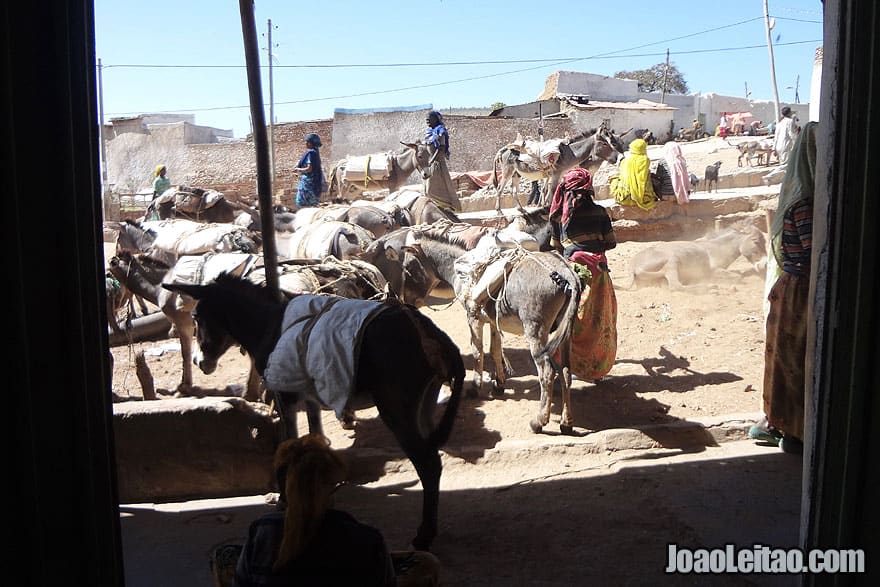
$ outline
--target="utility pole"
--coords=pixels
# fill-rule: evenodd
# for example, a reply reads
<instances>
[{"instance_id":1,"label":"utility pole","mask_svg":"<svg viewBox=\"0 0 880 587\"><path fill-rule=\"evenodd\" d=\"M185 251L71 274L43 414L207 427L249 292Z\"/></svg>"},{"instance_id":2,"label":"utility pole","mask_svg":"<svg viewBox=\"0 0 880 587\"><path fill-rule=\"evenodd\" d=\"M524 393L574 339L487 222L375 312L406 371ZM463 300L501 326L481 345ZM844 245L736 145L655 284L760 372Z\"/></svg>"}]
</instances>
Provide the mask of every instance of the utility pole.
<instances>
[{"instance_id":1,"label":"utility pole","mask_svg":"<svg viewBox=\"0 0 880 587\"><path fill-rule=\"evenodd\" d=\"M269 162L269 152L260 74L258 38L254 15L254 0L239 0L240 14L247 72L250 110L253 130L257 175L257 192L261 221L261 230L263 242L263 258L265 267L266 285L278 300L282 299L279 286L277 248L275 233Z\"/></svg>"},{"instance_id":2,"label":"utility pole","mask_svg":"<svg viewBox=\"0 0 880 587\"><path fill-rule=\"evenodd\" d=\"M275 159L274 134L274 99L273 76L273 56L272 33L272 26L271 19L268 19L268 46L267 50L268 56L269 87L270 109L269 132L269 142L271 179L273 200L274 200L274 181L276 176Z\"/></svg>"},{"instance_id":3,"label":"utility pole","mask_svg":"<svg viewBox=\"0 0 880 587\"><path fill-rule=\"evenodd\" d=\"M100 57L97 62L98 78L98 96L99 118L99 136L100 146L101 168L102 196L102 205L106 214L106 203L104 200L108 191L107 182L106 155L104 129L103 96L102 71L103 67Z\"/></svg>"},{"instance_id":4,"label":"utility pole","mask_svg":"<svg viewBox=\"0 0 880 587\"><path fill-rule=\"evenodd\" d=\"M772 42L772 37L771 33L772 27L769 12L769 0L764 0L763 3L765 26L769 54L771 79L772 87L774 98L775 113L773 121L776 122L779 120L780 112L780 108L778 92L776 80L775 63Z\"/></svg>"},{"instance_id":5,"label":"utility pole","mask_svg":"<svg viewBox=\"0 0 880 587\"><path fill-rule=\"evenodd\" d=\"M666 54L666 62L665 66L662 86L661 103L665 103L665 99L667 84L667 79L669 67L669 59L670 53L668 48Z\"/></svg>"},{"instance_id":6,"label":"utility pole","mask_svg":"<svg viewBox=\"0 0 880 587\"><path fill-rule=\"evenodd\" d=\"M538 133L539 141L543 142L544 138L543 116L542 111L542 104L539 103L539 112Z\"/></svg>"}]
</instances>

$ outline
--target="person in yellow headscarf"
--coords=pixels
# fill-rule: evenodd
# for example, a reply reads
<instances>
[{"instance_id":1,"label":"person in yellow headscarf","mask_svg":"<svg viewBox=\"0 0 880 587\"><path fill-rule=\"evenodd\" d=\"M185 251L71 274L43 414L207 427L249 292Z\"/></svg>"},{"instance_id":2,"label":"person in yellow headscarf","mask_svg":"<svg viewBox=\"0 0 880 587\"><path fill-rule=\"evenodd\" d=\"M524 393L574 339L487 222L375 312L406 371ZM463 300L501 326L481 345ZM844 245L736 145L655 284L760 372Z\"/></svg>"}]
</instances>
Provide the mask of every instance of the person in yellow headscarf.
<instances>
[{"instance_id":1,"label":"person in yellow headscarf","mask_svg":"<svg viewBox=\"0 0 880 587\"><path fill-rule=\"evenodd\" d=\"M161 164L156 167L154 172L153 193L153 199L163 194L168 189L171 187L171 183L170 178L166 177L167 169L164 164Z\"/></svg>"},{"instance_id":2,"label":"person in yellow headscarf","mask_svg":"<svg viewBox=\"0 0 880 587\"><path fill-rule=\"evenodd\" d=\"M610 179L610 192L618 203L629 206L635 205L644 210L649 211L656 205L656 198L650 178L650 161L647 156L647 142L642 139L636 139L630 144L628 156L619 164L619 173Z\"/></svg>"}]
</instances>

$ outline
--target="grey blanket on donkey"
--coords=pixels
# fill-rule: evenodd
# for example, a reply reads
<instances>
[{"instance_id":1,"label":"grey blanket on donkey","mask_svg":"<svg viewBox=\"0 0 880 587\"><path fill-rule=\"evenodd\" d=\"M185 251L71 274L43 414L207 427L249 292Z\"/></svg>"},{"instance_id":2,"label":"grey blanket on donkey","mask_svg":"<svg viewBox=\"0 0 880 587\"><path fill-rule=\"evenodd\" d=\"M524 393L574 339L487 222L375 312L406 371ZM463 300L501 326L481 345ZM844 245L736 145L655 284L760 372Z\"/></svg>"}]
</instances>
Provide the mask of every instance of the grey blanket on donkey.
<instances>
[{"instance_id":1,"label":"grey blanket on donkey","mask_svg":"<svg viewBox=\"0 0 880 587\"><path fill-rule=\"evenodd\" d=\"M389 306L379 302L347 299L333 296L299 295L290 300L285 309L280 337L268 359L264 377L267 389L275 391L315 394L324 406L333 409L340 419L353 391L363 330L372 319Z\"/></svg>"}]
</instances>

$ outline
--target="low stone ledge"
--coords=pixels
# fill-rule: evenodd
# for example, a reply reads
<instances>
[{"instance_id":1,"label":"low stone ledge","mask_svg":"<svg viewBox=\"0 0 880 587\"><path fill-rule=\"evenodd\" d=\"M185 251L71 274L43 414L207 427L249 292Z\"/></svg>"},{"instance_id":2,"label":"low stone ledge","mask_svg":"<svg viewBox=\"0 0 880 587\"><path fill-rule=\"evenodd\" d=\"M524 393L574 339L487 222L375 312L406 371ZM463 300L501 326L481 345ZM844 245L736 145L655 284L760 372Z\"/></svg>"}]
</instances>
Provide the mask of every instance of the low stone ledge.
<instances>
[{"instance_id":1,"label":"low stone ledge","mask_svg":"<svg viewBox=\"0 0 880 587\"><path fill-rule=\"evenodd\" d=\"M177 501L195 498L216 498L265 493L273 487L272 462L280 434L280 427L267 406L248 402L239 398L184 398L166 400L114 403L114 429L119 499L121 503Z\"/></svg>"}]
</instances>

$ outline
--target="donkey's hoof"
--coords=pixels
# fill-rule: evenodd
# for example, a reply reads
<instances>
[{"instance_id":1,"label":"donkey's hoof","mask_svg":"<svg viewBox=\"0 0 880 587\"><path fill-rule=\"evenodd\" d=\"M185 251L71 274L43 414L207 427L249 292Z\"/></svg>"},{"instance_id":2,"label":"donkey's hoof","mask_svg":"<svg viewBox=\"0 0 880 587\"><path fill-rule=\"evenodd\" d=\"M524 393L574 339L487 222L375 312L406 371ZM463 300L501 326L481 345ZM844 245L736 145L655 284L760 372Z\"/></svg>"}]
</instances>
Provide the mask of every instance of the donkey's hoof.
<instances>
[{"instance_id":1,"label":"donkey's hoof","mask_svg":"<svg viewBox=\"0 0 880 587\"><path fill-rule=\"evenodd\" d=\"M502 386L495 385L497 386L493 386L491 393L492 397L500 397L504 396L505 392L505 388Z\"/></svg>"},{"instance_id":2,"label":"donkey's hoof","mask_svg":"<svg viewBox=\"0 0 880 587\"><path fill-rule=\"evenodd\" d=\"M530 421L530 427L533 433L539 433L543 430L543 426L538 420L534 419Z\"/></svg>"},{"instance_id":3,"label":"donkey's hoof","mask_svg":"<svg viewBox=\"0 0 880 587\"><path fill-rule=\"evenodd\" d=\"M572 435L574 431L573 426L560 424L560 432L564 435Z\"/></svg>"}]
</instances>

